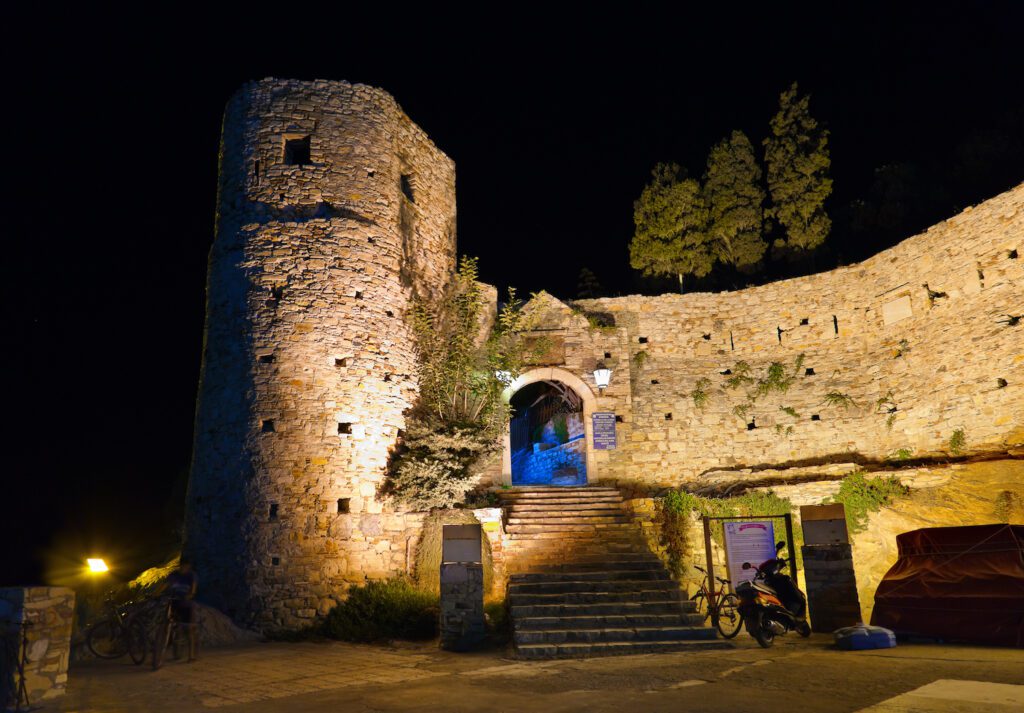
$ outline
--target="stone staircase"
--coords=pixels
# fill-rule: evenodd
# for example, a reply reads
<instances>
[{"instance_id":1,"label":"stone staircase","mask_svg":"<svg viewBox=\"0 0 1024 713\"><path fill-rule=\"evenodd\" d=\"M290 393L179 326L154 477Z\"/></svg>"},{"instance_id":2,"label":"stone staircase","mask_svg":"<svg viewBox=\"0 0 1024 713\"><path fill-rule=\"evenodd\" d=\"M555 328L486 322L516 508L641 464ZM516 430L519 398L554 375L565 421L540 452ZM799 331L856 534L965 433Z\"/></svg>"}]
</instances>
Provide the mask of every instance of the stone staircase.
<instances>
[{"instance_id":1,"label":"stone staircase","mask_svg":"<svg viewBox=\"0 0 1024 713\"><path fill-rule=\"evenodd\" d=\"M587 487L533 487L510 490L501 495L507 514L506 564L510 573L508 596L517 656L527 659L573 657L691 650L697 648L730 648L731 644L717 639L717 631L706 626L655 554L650 551L640 531L624 508L621 495L615 488Z\"/></svg>"}]
</instances>

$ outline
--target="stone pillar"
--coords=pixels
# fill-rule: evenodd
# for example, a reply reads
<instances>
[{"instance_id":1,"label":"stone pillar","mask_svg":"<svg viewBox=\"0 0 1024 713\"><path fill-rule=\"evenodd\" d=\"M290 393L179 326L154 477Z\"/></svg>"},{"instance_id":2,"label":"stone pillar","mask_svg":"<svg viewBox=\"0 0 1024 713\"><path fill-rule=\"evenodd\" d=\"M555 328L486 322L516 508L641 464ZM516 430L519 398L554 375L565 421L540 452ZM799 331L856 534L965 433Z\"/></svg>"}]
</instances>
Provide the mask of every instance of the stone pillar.
<instances>
[{"instance_id":1,"label":"stone pillar","mask_svg":"<svg viewBox=\"0 0 1024 713\"><path fill-rule=\"evenodd\" d=\"M484 585L481 557L481 525L445 525L443 529L442 558L440 574L440 635L442 648L458 651L468 651L483 642L486 635L483 601Z\"/></svg>"},{"instance_id":2,"label":"stone pillar","mask_svg":"<svg viewBox=\"0 0 1024 713\"><path fill-rule=\"evenodd\" d=\"M62 587L14 587L0 589L0 635L4 643L0 651L0 703L15 706L18 683L17 665L22 654L22 623L28 624L27 647L27 658L24 671L28 700L33 706L40 701L56 698L65 693L67 683L71 632L74 613L75 594L72 590Z\"/></svg>"},{"instance_id":3,"label":"stone pillar","mask_svg":"<svg viewBox=\"0 0 1024 713\"><path fill-rule=\"evenodd\" d=\"M821 633L831 632L839 628L860 623L862 619L850 543L822 545L804 545L802 549L810 619L813 631Z\"/></svg>"}]
</instances>

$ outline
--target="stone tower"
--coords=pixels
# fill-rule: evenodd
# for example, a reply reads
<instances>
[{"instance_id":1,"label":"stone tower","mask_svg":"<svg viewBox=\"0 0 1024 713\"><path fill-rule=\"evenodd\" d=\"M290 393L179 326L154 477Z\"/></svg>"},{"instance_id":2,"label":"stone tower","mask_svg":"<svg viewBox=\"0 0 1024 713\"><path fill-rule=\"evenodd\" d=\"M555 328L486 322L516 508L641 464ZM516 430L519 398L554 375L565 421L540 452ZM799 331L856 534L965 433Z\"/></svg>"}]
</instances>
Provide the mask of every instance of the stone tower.
<instances>
[{"instance_id":1,"label":"stone tower","mask_svg":"<svg viewBox=\"0 0 1024 713\"><path fill-rule=\"evenodd\" d=\"M402 570L408 563L413 516L384 512L376 496L388 457L416 394L412 337L405 320L411 297L435 300L455 272L455 166L383 90L341 82L266 79L246 85L229 100L223 123L216 236L210 255L204 352L187 508L186 549L200 573L201 597L247 624L271 628L296 626L328 609L349 583Z\"/></svg>"}]
</instances>

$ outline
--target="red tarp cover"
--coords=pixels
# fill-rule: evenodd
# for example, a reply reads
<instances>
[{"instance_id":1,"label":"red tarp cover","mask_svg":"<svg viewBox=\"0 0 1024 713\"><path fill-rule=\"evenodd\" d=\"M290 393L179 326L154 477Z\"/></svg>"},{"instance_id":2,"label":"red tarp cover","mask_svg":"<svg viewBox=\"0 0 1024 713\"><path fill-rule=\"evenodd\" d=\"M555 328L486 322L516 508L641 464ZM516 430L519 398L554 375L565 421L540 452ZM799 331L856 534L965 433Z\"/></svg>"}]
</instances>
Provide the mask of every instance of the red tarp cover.
<instances>
[{"instance_id":1,"label":"red tarp cover","mask_svg":"<svg viewBox=\"0 0 1024 713\"><path fill-rule=\"evenodd\" d=\"M886 627L898 633L941 639L1024 647L1024 525L980 525L961 527L925 528L897 535L898 558L877 588L871 624Z\"/></svg>"}]
</instances>

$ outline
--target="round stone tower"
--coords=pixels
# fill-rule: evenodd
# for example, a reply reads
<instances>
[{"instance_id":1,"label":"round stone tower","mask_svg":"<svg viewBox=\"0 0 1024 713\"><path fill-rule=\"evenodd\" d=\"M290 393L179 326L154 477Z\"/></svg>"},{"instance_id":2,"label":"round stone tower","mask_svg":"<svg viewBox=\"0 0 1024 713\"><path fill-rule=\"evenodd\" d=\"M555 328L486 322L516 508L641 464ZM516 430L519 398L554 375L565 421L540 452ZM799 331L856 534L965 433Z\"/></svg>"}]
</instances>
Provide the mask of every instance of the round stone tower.
<instances>
[{"instance_id":1,"label":"round stone tower","mask_svg":"<svg viewBox=\"0 0 1024 713\"><path fill-rule=\"evenodd\" d=\"M244 623L269 628L292 627L325 612L350 582L400 571L408 565L411 526L402 524L403 515L385 513L376 496L388 458L416 394L413 342L405 317L412 298L435 300L448 284L455 268L455 166L402 111L390 94L374 88L342 82L267 79L246 85L228 102L223 125L216 234L209 261L205 339L186 520L186 551L200 572L200 596Z\"/></svg>"}]
</instances>

